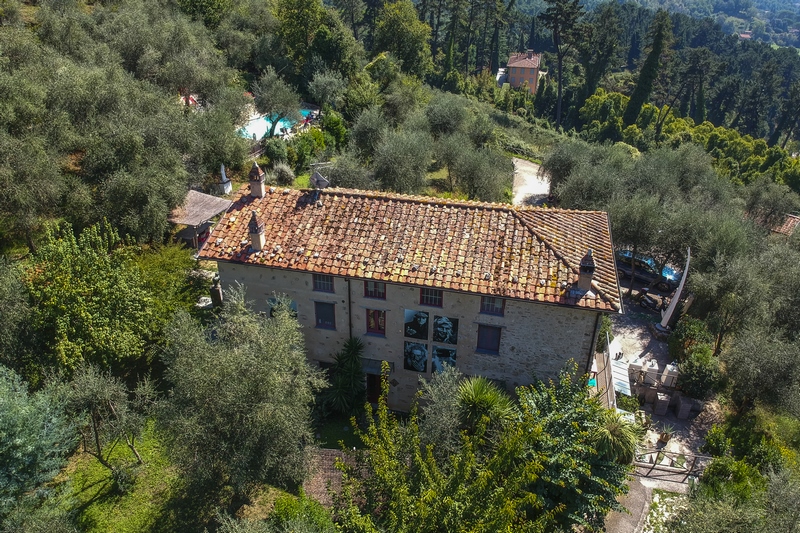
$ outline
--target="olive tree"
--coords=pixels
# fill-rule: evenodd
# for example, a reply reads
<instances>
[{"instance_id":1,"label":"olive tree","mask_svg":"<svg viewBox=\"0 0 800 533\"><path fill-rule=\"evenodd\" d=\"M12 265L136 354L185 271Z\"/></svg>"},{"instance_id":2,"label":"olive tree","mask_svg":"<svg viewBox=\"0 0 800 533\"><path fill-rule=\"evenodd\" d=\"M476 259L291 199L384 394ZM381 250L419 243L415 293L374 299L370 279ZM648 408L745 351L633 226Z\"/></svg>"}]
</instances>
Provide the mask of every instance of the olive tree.
<instances>
[{"instance_id":1,"label":"olive tree","mask_svg":"<svg viewBox=\"0 0 800 533\"><path fill-rule=\"evenodd\" d=\"M275 306L271 318L254 312L246 304L243 287L227 293L225 305L217 320L206 329L184 313L179 314L172 325L164 356L167 368L165 376L172 386L162 410L160 419L176 463L194 480L219 486L230 485L238 495L245 496L255 484L267 482L286 487L299 485L306 476L310 449L314 439L310 415L315 392L323 386L324 378L306 362L303 337L298 322L287 305Z\"/></svg>"}]
</instances>

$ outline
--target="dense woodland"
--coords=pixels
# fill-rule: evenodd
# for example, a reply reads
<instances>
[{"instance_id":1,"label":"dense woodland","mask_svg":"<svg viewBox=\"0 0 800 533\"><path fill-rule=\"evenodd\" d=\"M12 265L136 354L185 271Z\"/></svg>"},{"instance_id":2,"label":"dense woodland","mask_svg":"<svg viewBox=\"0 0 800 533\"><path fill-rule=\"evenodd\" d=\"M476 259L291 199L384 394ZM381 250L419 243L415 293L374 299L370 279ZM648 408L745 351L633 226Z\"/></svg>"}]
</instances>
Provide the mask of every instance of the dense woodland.
<instances>
[{"instance_id":1,"label":"dense woodland","mask_svg":"<svg viewBox=\"0 0 800 533\"><path fill-rule=\"evenodd\" d=\"M689 246L693 257L689 280L693 301L670 339L670 352L681 363L683 392L699 399L718 398L729 416L710 432L704 451L717 457L669 527L671 531L794 531L799 523L800 352L800 236L782 237L769 232L800 207L800 56L787 45L798 14L779 2L668 3L672 13L630 3L524 2L338 0L329 6L317 0L0 1L0 364L0 530L5 531L436 531L567 531L576 526L598 530L621 492L641 431L590 399L583 378L567 367L558 382L519 388L513 400L488 381L448 372L423 385L420 406L401 419L381 405L365 409L358 342L346 345L329 377L306 364L300 329L288 309L278 306L271 318L254 314L236 290L221 311L200 310L194 304L210 285L189 251L171 243L167 216L191 188L210 190L223 163L236 181L249 169L252 142L237 133L252 111L297 121L302 100L322 107L317 125L287 140L267 134L258 160L278 184L303 186L312 163L323 162L332 185L493 201L509 201L513 156L540 161L551 178L550 205L609 211L616 246L653 255L661 264L682 265ZM341 493L327 510L300 491L324 421L352 415L359 424ZM510 53L530 48L543 52L545 71L535 94L496 85L494 76ZM739 41L742 19L758 38Z\"/></svg>"}]
</instances>

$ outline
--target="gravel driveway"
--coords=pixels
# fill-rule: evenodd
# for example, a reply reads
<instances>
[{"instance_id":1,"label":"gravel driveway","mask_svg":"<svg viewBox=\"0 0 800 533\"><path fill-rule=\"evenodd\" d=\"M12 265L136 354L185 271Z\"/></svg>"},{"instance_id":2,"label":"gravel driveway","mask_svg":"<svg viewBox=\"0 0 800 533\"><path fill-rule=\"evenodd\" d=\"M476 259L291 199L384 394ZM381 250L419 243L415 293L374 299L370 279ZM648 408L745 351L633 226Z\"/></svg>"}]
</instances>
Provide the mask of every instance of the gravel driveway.
<instances>
[{"instance_id":1,"label":"gravel driveway","mask_svg":"<svg viewBox=\"0 0 800 533\"><path fill-rule=\"evenodd\" d=\"M549 180L541 171L540 165L523 159L513 158L514 167L515 165L513 184L513 201L514 205L531 205L542 199L546 198L549 194Z\"/></svg>"}]
</instances>

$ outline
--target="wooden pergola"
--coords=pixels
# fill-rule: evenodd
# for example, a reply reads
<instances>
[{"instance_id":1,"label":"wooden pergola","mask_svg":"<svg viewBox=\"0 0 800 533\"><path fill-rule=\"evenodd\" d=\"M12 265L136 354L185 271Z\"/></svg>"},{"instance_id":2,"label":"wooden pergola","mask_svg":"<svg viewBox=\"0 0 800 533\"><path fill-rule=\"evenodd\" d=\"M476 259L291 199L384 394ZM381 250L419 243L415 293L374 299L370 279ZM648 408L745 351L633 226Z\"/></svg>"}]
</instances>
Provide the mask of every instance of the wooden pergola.
<instances>
[{"instance_id":1,"label":"wooden pergola","mask_svg":"<svg viewBox=\"0 0 800 533\"><path fill-rule=\"evenodd\" d=\"M168 219L169 223L185 225L187 228L178 232L177 237L191 241L193 246L198 250L200 243L198 237L204 230L211 226L210 220L226 210L232 205L232 201L222 198L202 193L194 190L190 190L181 206L176 207L171 213Z\"/></svg>"}]
</instances>

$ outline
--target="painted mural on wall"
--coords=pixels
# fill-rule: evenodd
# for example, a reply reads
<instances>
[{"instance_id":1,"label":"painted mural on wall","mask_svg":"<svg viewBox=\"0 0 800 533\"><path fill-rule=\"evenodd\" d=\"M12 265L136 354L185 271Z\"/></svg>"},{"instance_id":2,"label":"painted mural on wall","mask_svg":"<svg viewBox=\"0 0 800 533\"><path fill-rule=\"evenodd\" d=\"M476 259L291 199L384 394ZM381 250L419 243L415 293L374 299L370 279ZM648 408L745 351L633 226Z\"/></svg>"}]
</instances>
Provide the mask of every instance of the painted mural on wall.
<instances>
[{"instance_id":1,"label":"painted mural on wall","mask_svg":"<svg viewBox=\"0 0 800 533\"><path fill-rule=\"evenodd\" d=\"M449 344L457 344L458 328L458 319L445 317L434 316L433 341Z\"/></svg>"},{"instance_id":2,"label":"painted mural on wall","mask_svg":"<svg viewBox=\"0 0 800 533\"><path fill-rule=\"evenodd\" d=\"M406 309L404 317L405 322L404 333L404 337L427 340L429 335L429 312Z\"/></svg>"},{"instance_id":3,"label":"painted mural on wall","mask_svg":"<svg viewBox=\"0 0 800 533\"><path fill-rule=\"evenodd\" d=\"M438 346L434 346L432 352L432 369L433 373L442 372L446 366L454 367L456 362L456 349L447 347Z\"/></svg>"},{"instance_id":4,"label":"painted mural on wall","mask_svg":"<svg viewBox=\"0 0 800 533\"><path fill-rule=\"evenodd\" d=\"M419 372L427 372L428 347L427 344L405 341L404 355L404 369Z\"/></svg>"}]
</instances>

